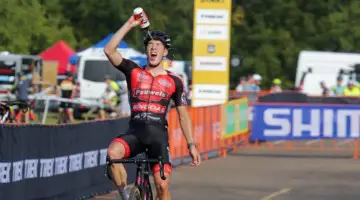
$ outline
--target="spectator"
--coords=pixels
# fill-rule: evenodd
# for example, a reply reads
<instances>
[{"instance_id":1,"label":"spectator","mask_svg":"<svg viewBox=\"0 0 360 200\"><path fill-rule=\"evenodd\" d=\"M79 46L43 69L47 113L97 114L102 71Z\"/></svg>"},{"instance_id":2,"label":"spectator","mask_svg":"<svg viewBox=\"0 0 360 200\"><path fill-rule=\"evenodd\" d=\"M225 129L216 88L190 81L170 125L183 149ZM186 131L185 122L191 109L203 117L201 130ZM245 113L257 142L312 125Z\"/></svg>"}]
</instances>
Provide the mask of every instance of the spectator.
<instances>
[{"instance_id":1,"label":"spectator","mask_svg":"<svg viewBox=\"0 0 360 200\"><path fill-rule=\"evenodd\" d=\"M31 81L31 79L28 79L22 72L18 72L17 75L17 79L15 83L12 88L9 92L14 93L15 93L16 99L21 102L22 102L21 107L19 107L19 113L16 118L19 116L21 117L21 111L24 107L22 106L27 104L29 99L28 98L32 86ZM25 118L24 122L27 123L29 123L30 118L29 114L29 110L27 110L27 111L25 114ZM18 120L16 121L22 121L20 120L16 119Z\"/></svg>"},{"instance_id":2,"label":"spectator","mask_svg":"<svg viewBox=\"0 0 360 200\"><path fill-rule=\"evenodd\" d=\"M105 119L106 116L105 115L106 112L111 113L115 110L115 107L117 103L118 99L118 98L115 92L112 88L112 87L108 85L104 93L101 98L101 102L102 104L100 107L99 116L100 114L100 119Z\"/></svg>"},{"instance_id":3,"label":"spectator","mask_svg":"<svg viewBox=\"0 0 360 200\"><path fill-rule=\"evenodd\" d=\"M243 89L244 91L251 92L260 92L260 87L259 87L261 79L262 79L260 75L256 74L252 75L250 75L248 76L248 80Z\"/></svg>"},{"instance_id":4,"label":"spectator","mask_svg":"<svg viewBox=\"0 0 360 200\"><path fill-rule=\"evenodd\" d=\"M118 112L119 116L123 116L125 117L130 115L131 114L131 110L130 108L127 84L126 80L122 80L124 81L119 81L118 84L120 89L119 90L119 108Z\"/></svg>"},{"instance_id":5,"label":"spectator","mask_svg":"<svg viewBox=\"0 0 360 200\"><path fill-rule=\"evenodd\" d=\"M346 87L342 85L343 80L342 77L338 77L337 80L337 82L336 86L333 87L332 90L335 96L343 96L344 94L345 88Z\"/></svg>"},{"instance_id":6,"label":"spectator","mask_svg":"<svg viewBox=\"0 0 360 200\"><path fill-rule=\"evenodd\" d=\"M57 88L57 96L68 100L73 99L75 95L76 87L75 82L74 84L73 74L67 71L66 74L65 72L66 77L60 84ZM69 118L69 122L73 124L74 119L73 112L73 106L71 102L66 102L62 101L59 106L58 121L59 119L58 123L63 123L61 122L67 121L67 117Z\"/></svg>"},{"instance_id":7,"label":"spectator","mask_svg":"<svg viewBox=\"0 0 360 200\"><path fill-rule=\"evenodd\" d=\"M330 94L330 92L326 85L324 81L321 81L320 84L320 86L322 90L322 96L329 96Z\"/></svg>"},{"instance_id":8,"label":"spectator","mask_svg":"<svg viewBox=\"0 0 360 200\"><path fill-rule=\"evenodd\" d=\"M117 82L113 80L112 80L110 75L106 75L105 77L105 81L107 85L110 85L113 90L116 94L120 94L119 93L120 88Z\"/></svg>"},{"instance_id":9,"label":"spectator","mask_svg":"<svg viewBox=\"0 0 360 200\"><path fill-rule=\"evenodd\" d=\"M246 77L241 77L239 81L239 83L236 88L236 92L238 92L239 93L244 91L244 87L246 83Z\"/></svg>"},{"instance_id":10,"label":"spectator","mask_svg":"<svg viewBox=\"0 0 360 200\"><path fill-rule=\"evenodd\" d=\"M360 90L357 86L356 88L356 82L352 80L350 80L348 84L348 86L349 87L345 88L344 93L345 96L359 96L360 94Z\"/></svg>"},{"instance_id":11,"label":"spectator","mask_svg":"<svg viewBox=\"0 0 360 200\"><path fill-rule=\"evenodd\" d=\"M262 78L259 74L254 74L253 77L255 84L254 89L256 92L260 92L261 90L260 86Z\"/></svg>"},{"instance_id":12,"label":"spectator","mask_svg":"<svg viewBox=\"0 0 360 200\"><path fill-rule=\"evenodd\" d=\"M271 94L272 93L282 92L281 84L281 80L279 78L275 78L273 81L273 85L270 90Z\"/></svg>"}]
</instances>

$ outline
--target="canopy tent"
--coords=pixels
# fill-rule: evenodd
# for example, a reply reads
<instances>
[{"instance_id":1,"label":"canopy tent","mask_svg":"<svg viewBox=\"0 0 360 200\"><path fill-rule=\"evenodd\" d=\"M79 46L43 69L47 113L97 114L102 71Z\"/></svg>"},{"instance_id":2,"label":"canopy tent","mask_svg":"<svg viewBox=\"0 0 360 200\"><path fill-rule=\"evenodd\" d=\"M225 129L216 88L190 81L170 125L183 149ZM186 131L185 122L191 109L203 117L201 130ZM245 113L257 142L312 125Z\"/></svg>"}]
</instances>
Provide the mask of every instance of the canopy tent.
<instances>
[{"instance_id":1,"label":"canopy tent","mask_svg":"<svg viewBox=\"0 0 360 200\"><path fill-rule=\"evenodd\" d=\"M102 40L97 43L91 47L95 48L104 48L108 42L109 42L113 35L113 33L111 33ZM126 42L122 41L118 46L118 48L129 48L128 44Z\"/></svg>"},{"instance_id":2,"label":"canopy tent","mask_svg":"<svg viewBox=\"0 0 360 200\"><path fill-rule=\"evenodd\" d=\"M68 65L69 60L70 56L74 55L76 53L65 41L61 40L52 46L48 48L38 55L39 56L44 60L47 61L57 61L58 63L58 74L63 74L67 71L69 66L71 72L75 72L76 71L76 67L72 65Z\"/></svg>"},{"instance_id":3,"label":"canopy tent","mask_svg":"<svg viewBox=\"0 0 360 200\"><path fill-rule=\"evenodd\" d=\"M76 62L79 56L88 56L101 57L105 56L103 50L106 45L110 40L113 35L113 33L111 33L100 41L95 44L89 48L86 49L77 53L76 54L76 55L71 56L69 61L72 62ZM137 63L138 65L143 66L141 65L146 65L147 61L146 59L146 55L141 53L132 48L130 48L126 42L122 41L118 46L117 50L121 53L124 58L130 59Z\"/></svg>"}]
</instances>

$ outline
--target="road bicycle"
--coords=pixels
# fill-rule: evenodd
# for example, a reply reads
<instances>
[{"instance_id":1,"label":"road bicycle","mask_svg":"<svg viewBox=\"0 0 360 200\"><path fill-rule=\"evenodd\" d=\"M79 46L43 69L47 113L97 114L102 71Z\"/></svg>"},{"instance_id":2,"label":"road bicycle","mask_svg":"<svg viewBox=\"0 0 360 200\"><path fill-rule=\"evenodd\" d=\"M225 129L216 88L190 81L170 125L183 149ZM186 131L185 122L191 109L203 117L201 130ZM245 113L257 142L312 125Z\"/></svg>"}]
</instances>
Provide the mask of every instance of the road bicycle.
<instances>
[{"instance_id":1,"label":"road bicycle","mask_svg":"<svg viewBox=\"0 0 360 200\"><path fill-rule=\"evenodd\" d=\"M164 166L162 156L157 159L148 159L147 153L147 149L145 152L145 158L118 159L116 159L110 160L108 156L106 160L106 164L105 175L110 179L112 179L111 175L108 170L111 164L122 163L133 163L137 165L136 176L135 183L130 192L128 200L153 200L153 196L152 189L149 177L151 172L150 168L150 164L159 164L160 166L160 175L162 179L162 180L166 180L166 178L164 174Z\"/></svg>"}]
</instances>

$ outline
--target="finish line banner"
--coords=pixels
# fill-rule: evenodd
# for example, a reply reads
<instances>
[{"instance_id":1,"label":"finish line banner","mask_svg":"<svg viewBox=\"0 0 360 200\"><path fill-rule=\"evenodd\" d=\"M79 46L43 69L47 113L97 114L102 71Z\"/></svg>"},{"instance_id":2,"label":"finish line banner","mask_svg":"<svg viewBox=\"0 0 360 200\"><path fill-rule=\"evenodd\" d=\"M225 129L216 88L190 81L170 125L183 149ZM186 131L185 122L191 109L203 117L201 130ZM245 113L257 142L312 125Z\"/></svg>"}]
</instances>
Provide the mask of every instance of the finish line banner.
<instances>
[{"instance_id":1,"label":"finish line banner","mask_svg":"<svg viewBox=\"0 0 360 200\"><path fill-rule=\"evenodd\" d=\"M193 35L192 84L192 107L215 105L226 103L228 99L229 83L230 38L231 18L231 6L232 0L194 0L194 27Z\"/></svg>"},{"instance_id":2,"label":"finish line banner","mask_svg":"<svg viewBox=\"0 0 360 200\"><path fill-rule=\"evenodd\" d=\"M256 104L253 111L254 115L251 139L256 140L288 140L311 139L348 139L359 138L360 134L360 105L320 105L304 104L292 105Z\"/></svg>"},{"instance_id":3,"label":"finish line banner","mask_svg":"<svg viewBox=\"0 0 360 200\"><path fill-rule=\"evenodd\" d=\"M107 192L115 188L111 182L104 174L107 148L114 137L125 132L128 126L128 118L121 119L101 121L70 125L49 126L39 125L24 125L20 126L8 125L0 125L0 200L50 199L83 199L99 193ZM129 181L134 180L135 173L133 165L128 165L127 169L129 177Z\"/></svg>"}]
</instances>

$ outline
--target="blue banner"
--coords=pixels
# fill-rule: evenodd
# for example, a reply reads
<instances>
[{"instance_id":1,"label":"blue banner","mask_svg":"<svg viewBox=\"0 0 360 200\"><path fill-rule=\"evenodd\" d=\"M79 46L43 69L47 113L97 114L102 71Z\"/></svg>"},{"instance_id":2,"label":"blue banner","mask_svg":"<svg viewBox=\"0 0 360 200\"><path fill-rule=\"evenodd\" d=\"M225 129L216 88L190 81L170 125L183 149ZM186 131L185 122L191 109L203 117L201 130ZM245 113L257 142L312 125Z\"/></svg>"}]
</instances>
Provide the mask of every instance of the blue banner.
<instances>
[{"instance_id":1,"label":"blue banner","mask_svg":"<svg viewBox=\"0 0 360 200\"><path fill-rule=\"evenodd\" d=\"M311 139L334 139L355 138L359 138L360 126L360 105L326 105L304 104L290 105L284 104L280 105L268 104L256 104L253 111L254 115L252 126L252 130L251 139L266 140L288 140Z\"/></svg>"}]
</instances>

